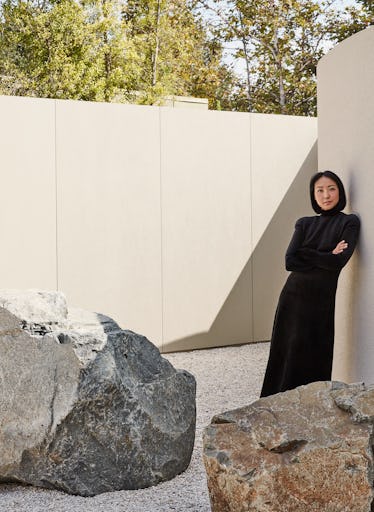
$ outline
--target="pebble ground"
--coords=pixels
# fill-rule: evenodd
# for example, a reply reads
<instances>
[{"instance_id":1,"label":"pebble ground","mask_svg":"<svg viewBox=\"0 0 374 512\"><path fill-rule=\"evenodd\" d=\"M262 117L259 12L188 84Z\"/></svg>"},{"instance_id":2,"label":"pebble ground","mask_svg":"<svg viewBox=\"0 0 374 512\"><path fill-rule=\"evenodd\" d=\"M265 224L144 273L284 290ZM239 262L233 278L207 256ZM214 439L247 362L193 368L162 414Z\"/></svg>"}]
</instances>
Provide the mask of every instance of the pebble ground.
<instances>
[{"instance_id":1,"label":"pebble ground","mask_svg":"<svg viewBox=\"0 0 374 512\"><path fill-rule=\"evenodd\" d=\"M202 432L213 416L224 411L247 405L257 399L259 395L268 355L269 343L260 343L212 349L168 354L164 356L177 368L183 368L193 373L197 381L197 426L195 446L190 466L185 472L172 480L144 490L111 492L88 498L73 496L60 492L15 485L0 484L0 512L172 512L211 512L202 457Z\"/></svg>"}]
</instances>

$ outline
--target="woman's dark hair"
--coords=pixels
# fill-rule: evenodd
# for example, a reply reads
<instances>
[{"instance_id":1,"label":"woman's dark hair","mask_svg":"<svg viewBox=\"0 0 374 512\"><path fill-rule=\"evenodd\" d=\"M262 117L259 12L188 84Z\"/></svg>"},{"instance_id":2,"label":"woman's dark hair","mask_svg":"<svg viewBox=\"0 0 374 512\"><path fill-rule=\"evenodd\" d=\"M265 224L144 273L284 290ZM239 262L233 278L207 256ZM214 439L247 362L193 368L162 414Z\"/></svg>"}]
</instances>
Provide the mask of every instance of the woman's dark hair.
<instances>
[{"instance_id":1,"label":"woman's dark hair","mask_svg":"<svg viewBox=\"0 0 374 512\"><path fill-rule=\"evenodd\" d=\"M343 184L339 177L332 171L326 170L327 171L318 172L311 178L310 185L310 197L312 206L315 212L319 214L321 213L323 214L332 215L344 209L346 205L346 196ZM315 199L314 190L316 181L323 177L329 178L335 182L338 188L339 192L339 200L336 206L330 210L325 211L320 208Z\"/></svg>"}]
</instances>

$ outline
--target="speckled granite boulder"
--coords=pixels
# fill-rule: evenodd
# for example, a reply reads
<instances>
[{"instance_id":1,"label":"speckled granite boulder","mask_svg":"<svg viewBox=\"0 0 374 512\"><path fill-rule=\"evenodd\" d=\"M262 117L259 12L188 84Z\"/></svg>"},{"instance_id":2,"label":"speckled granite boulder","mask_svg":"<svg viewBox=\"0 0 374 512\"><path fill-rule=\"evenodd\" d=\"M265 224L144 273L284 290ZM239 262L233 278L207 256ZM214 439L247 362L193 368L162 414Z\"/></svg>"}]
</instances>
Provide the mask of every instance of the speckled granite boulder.
<instances>
[{"instance_id":1,"label":"speckled granite boulder","mask_svg":"<svg viewBox=\"0 0 374 512\"><path fill-rule=\"evenodd\" d=\"M224 413L213 418L204 435L204 458L212 507L212 512L369 512L373 510L373 485L374 471L373 448L374 388L358 384L347 385L334 382L318 382L289 391L261 399L246 407Z\"/></svg>"},{"instance_id":2,"label":"speckled granite boulder","mask_svg":"<svg viewBox=\"0 0 374 512\"><path fill-rule=\"evenodd\" d=\"M187 468L193 448L195 429L195 378L185 370L176 370L147 339L130 331L121 330L115 322L108 317L78 310L67 311L65 298L61 293L32 291L18 292L0 291L0 482L21 482L87 496L114 490L144 488L172 478Z\"/></svg>"}]
</instances>

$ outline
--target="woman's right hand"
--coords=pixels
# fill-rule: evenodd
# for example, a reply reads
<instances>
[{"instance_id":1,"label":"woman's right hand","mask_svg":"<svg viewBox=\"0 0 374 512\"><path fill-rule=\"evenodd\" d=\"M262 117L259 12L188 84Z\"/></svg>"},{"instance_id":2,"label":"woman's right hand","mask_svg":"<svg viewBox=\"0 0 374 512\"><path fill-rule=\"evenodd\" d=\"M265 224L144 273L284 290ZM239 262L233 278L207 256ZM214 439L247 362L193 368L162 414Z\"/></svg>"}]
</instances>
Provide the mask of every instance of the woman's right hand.
<instances>
[{"instance_id":1,"label":"woman's right hand","mask_svg":"<svg viewBox=\"0 0 374 512\"><path fill-rule=\"evenodd\" d=\"M345 242L345 240L341 240L343 241L340 241L332 252L332 253L336 255L341 253L348 247L348 243Z\"/></svg>"}]
</instances>

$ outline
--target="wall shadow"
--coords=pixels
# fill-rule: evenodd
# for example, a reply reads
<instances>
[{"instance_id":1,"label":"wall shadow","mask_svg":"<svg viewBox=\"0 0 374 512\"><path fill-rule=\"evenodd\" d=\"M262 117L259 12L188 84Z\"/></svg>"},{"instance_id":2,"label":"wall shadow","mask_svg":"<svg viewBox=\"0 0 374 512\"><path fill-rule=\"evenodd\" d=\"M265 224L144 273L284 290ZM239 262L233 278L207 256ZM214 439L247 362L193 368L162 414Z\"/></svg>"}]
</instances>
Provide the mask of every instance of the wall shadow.
<instances>
[{"instance_id":1,"label":"wall shadow","mask_svg":"<svg viewBox=\"0 0 374 512\"><path fill-rule=\"evenodd\" d=\"M284 255L294 228L294 224L299 217L313 214L311 209L308 191L309 178L316 171L317 153L317 142L315 142L304 161L280 204L274 214L222 306L208 331L181 338L163 343L162 352L169 352L216 347L268 340L270 337L274 313L280 290L287 274L284 268Z\"/></svg>"}]
</instances>

